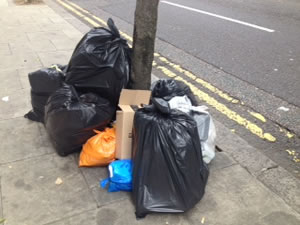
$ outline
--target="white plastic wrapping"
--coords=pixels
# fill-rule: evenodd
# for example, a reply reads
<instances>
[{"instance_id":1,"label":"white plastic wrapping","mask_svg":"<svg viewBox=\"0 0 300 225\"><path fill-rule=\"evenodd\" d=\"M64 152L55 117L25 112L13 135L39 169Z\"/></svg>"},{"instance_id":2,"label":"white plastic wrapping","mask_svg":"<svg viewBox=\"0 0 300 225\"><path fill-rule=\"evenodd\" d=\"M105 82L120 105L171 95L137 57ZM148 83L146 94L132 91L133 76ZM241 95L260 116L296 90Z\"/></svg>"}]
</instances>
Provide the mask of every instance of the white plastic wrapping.
<instances>
[{"instance_id":1,"label":"white plastic wrapping","mask_svg":"<svg viewBox=\"0 0 300 225\"><path fill-rule=\"evenodd\" d=\"M192 115L197 123L199 136L201 142L203 159L206 164L210 163L211 161L215 156L215 148L216 130L212 118L208 112L207 111L208 108L205 106L192 106L190 99L185 95L186 96L177 96L173 98L169 101L169 107L172 109L177 109L182 111L186 113L192 114Z\"/></svg>"}]
</instances>

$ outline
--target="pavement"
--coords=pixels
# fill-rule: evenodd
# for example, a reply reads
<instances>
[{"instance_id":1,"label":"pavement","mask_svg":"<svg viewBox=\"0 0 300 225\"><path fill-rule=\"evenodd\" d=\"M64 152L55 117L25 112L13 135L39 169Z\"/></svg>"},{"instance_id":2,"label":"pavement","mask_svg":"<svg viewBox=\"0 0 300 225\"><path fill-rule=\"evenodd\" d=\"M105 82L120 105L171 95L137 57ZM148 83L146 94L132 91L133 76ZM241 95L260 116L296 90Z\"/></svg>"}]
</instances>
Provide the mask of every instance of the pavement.
<instances>
[{"instance_id":1,"label":"pavement","mask_svg":"<svg viewBox=\"0 0 300 225\"><path fill-rule=\"evenodd\" d=\"M47 67L54 63L66 64L70 57L75 46L85 32L89 30L87 26L51 1L45 0L46 4L24 5L15 5L11 0L0 0L0 99L0 217L5 219L4 225L76 225L151 224L192 225L196 224L223 225L298 225L300 221L300 181L237 135L231 132L219 121L215 120L218 135L217 142L218 149L216 157L210 165L210 175L203 199L191 210L182 214L152 214L141 220L136 220L134 206L131 201L130 194L124 192L110 193L99 187L99 181L107 176L107 168L78 168L78 154L62 158L55 153L42 124L30 121L22 116L31 109L30 100L30 88L27 73L43 67ZM59 177L63 182L59 184L55 183Z\"/></svg>"}]
</instances>

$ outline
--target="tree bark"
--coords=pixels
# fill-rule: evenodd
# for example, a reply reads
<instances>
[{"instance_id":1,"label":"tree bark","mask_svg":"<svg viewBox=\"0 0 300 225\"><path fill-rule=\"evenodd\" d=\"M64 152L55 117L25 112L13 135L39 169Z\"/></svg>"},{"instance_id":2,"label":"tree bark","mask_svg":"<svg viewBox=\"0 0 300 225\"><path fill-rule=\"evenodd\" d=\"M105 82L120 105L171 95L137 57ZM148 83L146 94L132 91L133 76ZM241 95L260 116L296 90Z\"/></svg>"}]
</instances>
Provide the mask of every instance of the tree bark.
<instances>
[{"instance_id":1,"label":"tree bark","mask_svg":"<svg viewBox=\"0 0 300 225\"><path fill-rule=\"evenodd\" d=\"M136 0L135 19L134 23L133 46L132 70L133 88L136 89L149 90L151 83L151 75L153 58L157 26L157 22L158 8L159 0Z\"/></svg>"}]
</instances>

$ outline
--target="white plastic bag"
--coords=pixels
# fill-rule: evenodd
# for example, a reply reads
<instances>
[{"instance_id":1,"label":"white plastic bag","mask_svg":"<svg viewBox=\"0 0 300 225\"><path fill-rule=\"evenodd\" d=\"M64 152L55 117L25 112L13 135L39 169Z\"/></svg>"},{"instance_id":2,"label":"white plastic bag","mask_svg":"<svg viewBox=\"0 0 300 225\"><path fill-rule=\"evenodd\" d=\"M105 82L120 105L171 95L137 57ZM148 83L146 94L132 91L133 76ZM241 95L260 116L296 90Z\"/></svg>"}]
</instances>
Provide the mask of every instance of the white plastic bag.
<instances>
[{"instance_id":1,"label":"white plastic bag","mask_svg":"<svg viewBox=\"0 0 300 225\"><path fill-rule=\"evenodd\" d=\"M168 102L171 109L177 109L189 114L192 113L194 118L197 123L198 128L198 132L201 143L203 159L206 164L210 163L211 161L215 156L215 148L216 130L212 118L208 112L207 111L208 108L205 106L192 106L190 99L185 95L186 96L178 96L174 97Z\"/></svg>"}]
</instances>

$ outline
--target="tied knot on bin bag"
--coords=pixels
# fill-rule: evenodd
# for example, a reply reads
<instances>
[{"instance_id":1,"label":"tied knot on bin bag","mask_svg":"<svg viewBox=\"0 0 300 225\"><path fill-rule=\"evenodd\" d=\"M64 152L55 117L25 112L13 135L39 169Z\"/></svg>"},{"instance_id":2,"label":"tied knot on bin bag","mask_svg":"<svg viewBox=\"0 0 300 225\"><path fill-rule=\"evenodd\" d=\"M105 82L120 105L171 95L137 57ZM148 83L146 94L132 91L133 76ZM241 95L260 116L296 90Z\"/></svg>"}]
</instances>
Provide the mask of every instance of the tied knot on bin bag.
<instances>
[{"instance_id":1,"label":"tied knot on bin bag","mask_svg":"<svg viewBox=\"0 0 300 225\"><path fill-rule=\"evenodd\" d=\"M131 50L127 43L127 41L120 37L120 34L112 19L109 19L107 23L109 28L97 27L92 29L83 37L74 50L67 68L66 79L66 83L74 85L77 91L85 92L88 91L95 93L109 100L113 105L117 106L120 95L121 89L129 86L131 81L130 76Z\"/></svg>"},{"instance_id":2,"label":"tied knot on bin bag","mask_svg":"<svg viewBox=\"0 0 300 225\"><path fill-rule=\"evenodd\" d=\"M177 96L188 96L195 105L197 104L190 89L183 82L172 80L159 80L153 87L151 100L152 105L140 109L135 113L133 129L133 201L135 205L137 218L142 218L151 213L157 212L178 213L187 211L200 201L203 196L208 176L208 169L203 160L200 139L198 134L197 123L193 116L179 110L170 108L168 101Z\"/></svg>"}]
</instances>

